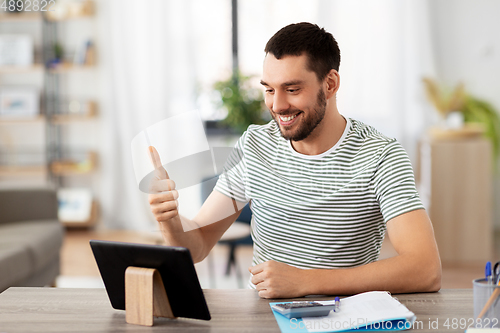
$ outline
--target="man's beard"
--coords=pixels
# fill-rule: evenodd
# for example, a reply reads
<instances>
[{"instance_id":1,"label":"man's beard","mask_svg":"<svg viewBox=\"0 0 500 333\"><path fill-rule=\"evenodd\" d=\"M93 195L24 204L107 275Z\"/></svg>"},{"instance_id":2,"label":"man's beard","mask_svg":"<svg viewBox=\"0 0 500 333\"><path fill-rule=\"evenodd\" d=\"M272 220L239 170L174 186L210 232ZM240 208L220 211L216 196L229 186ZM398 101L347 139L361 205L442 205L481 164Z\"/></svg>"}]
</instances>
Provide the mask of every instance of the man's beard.
<instances>
[{"instance_id":1,"label":"man's beard","mask_svg":"<svg viewBox=\"0 0 500 333\"><path fill-rule=\"evenodd\" d=\"M294 133L285 134L280 126L279 120L277 119L278 115L275 116L272 111L271 114L278 127L283 138L287 140L300 141L306 139L320 123L323 119L326 111L326 97L324 91L320 89L317 96L317 102L315 107L311 113L306 117L306 113L301 110L289 110L292 111L288 114L295 114L299 112L303 112L304 118L300 124L295 124L299 126Z\"/></svg>"}]
</instances>

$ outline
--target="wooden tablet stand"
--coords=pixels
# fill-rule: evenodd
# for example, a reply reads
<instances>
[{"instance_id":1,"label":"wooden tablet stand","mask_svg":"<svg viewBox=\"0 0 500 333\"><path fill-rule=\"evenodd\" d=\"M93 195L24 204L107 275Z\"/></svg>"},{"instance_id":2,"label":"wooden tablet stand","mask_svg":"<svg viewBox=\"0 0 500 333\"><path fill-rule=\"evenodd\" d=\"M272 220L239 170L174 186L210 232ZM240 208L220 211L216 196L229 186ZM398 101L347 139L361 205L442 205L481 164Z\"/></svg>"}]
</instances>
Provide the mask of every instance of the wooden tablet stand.
<instances>
[{"instance_id":1,"label":"wooden tablet stand","mask_svg":"<svg viewBox=\"0 0 500 333\"><path fill-rule=\"evenodd\" d=\"M160 317L175 318L172 311L165 289L160 273L156 269L137 267L127 267L125 274L125 298L126 322L130 324L149 326L153 326L153 316Z\"/></svg>"}]
</instances>

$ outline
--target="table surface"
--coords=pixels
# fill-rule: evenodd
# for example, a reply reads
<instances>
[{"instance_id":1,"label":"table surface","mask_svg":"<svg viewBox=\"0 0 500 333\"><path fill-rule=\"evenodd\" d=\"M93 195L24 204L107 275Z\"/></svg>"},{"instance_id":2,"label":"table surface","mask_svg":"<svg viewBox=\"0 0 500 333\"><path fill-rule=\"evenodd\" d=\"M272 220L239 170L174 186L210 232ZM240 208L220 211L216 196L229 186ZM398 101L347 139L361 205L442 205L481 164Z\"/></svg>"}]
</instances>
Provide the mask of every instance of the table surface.
<instances>
[{"instance_id":1,"label":"table surface","mask_svg":"<svg viewBox=\"0 0 500 333\"><path fill-rule=\"evenodd\" d=\"M174 332L260 332L281 332L268 304L277 300L260 299L255 290L243 289L234 290L214 289L203 290L213 319L208 321L181 318L177 319L155 318L154 327L146 327L127 324L125 320L125 312L112 309L104 289L20 288L10 288L0 295L0 333L23 332L147 332L151 331ZM417 322L421 322L421 326L414 326L414 330L420 332L465 332L459 326L459 320L464 317L469 326L473 319L473 296L472 289L449 289L434 293L406 294L393 295L417 316ZM310 297L315 300L332 299L332 297ZM458 326L452 327L455 318ZM445 326L448 320L449 327Z\"/></svg>"}]
</instances>

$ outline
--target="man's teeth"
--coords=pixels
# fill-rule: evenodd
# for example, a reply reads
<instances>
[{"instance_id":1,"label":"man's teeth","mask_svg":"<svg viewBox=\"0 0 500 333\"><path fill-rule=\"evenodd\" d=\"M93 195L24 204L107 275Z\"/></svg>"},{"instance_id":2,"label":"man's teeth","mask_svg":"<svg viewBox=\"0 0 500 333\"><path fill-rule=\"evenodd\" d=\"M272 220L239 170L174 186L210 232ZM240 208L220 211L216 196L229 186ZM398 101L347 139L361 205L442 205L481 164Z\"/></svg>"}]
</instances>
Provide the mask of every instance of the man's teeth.
<instances>
[{"instance_id":1,"label":"man's teeth","mask_svg":"<svg viewBox=\"0 0 500 333\"><path fill-rule=\"evenodd\" d=\"M285 122L287 122L293 119L298 115L297 114L287 117L280 116L280 119Z\"/></svg>"}]
</instances>

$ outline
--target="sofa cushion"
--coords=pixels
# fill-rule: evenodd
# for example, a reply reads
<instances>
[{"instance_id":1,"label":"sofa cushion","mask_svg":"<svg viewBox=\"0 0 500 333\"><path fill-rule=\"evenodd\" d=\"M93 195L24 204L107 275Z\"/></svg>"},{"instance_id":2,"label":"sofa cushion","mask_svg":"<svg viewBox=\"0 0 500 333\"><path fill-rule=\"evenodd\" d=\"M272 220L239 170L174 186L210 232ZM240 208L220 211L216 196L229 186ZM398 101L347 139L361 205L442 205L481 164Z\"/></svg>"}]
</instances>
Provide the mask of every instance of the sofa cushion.
<instances>
[{"instance_id":1,"label":"sofa cushion","mask_svg":"<svg viewBox=\"0 0 500 333\"><path fill-rule=\"evenodd\" d=\"M56 220L58 215L58 205L56 191L49 189L11 189L9 190L0 190L0 224L17 222L18 221L43 220Z\"/></svg>"},{"instance_id":2,"label":"sofa cushion","mask_svg":"<svg viewBox=\"0 0 500 333\"><path fill-rule=\"evenodd\" d=\"M34 270L32 263L32 257L28 248L21 244L6 244L2 241L0 241L0 292L4 290L17 282L17 281L26 279Z\"/></svg>"},{"instance_id":3,"label":"sofa cushion","mask_svg":"<svg viewBox=\"0 0 500 333\"><path fill-rule=\"evenodd\" d=\"M51 262L41 270L37 271L26 279L17 281L16 283L11 286L16 287L35 287L54 286L56 279L60 272L60 261L58 257L57 258L53 258L52 262Z\"/></svg>"},{"instance_id":4,"label":"sofa cushion","mask_svg":"<svg viewBox=\"0 0 500 333\"><path fill-rule=\"evenodd\" d=\"M40 220L36 221L16 222L14 223L4 224L0 230L0 243L9 246L22 246L26 248L31 258L31 266L34 272L41 269L59 255L60 250L63 238L63 228L57 220Z\"/></svg>"}]
</instances>

